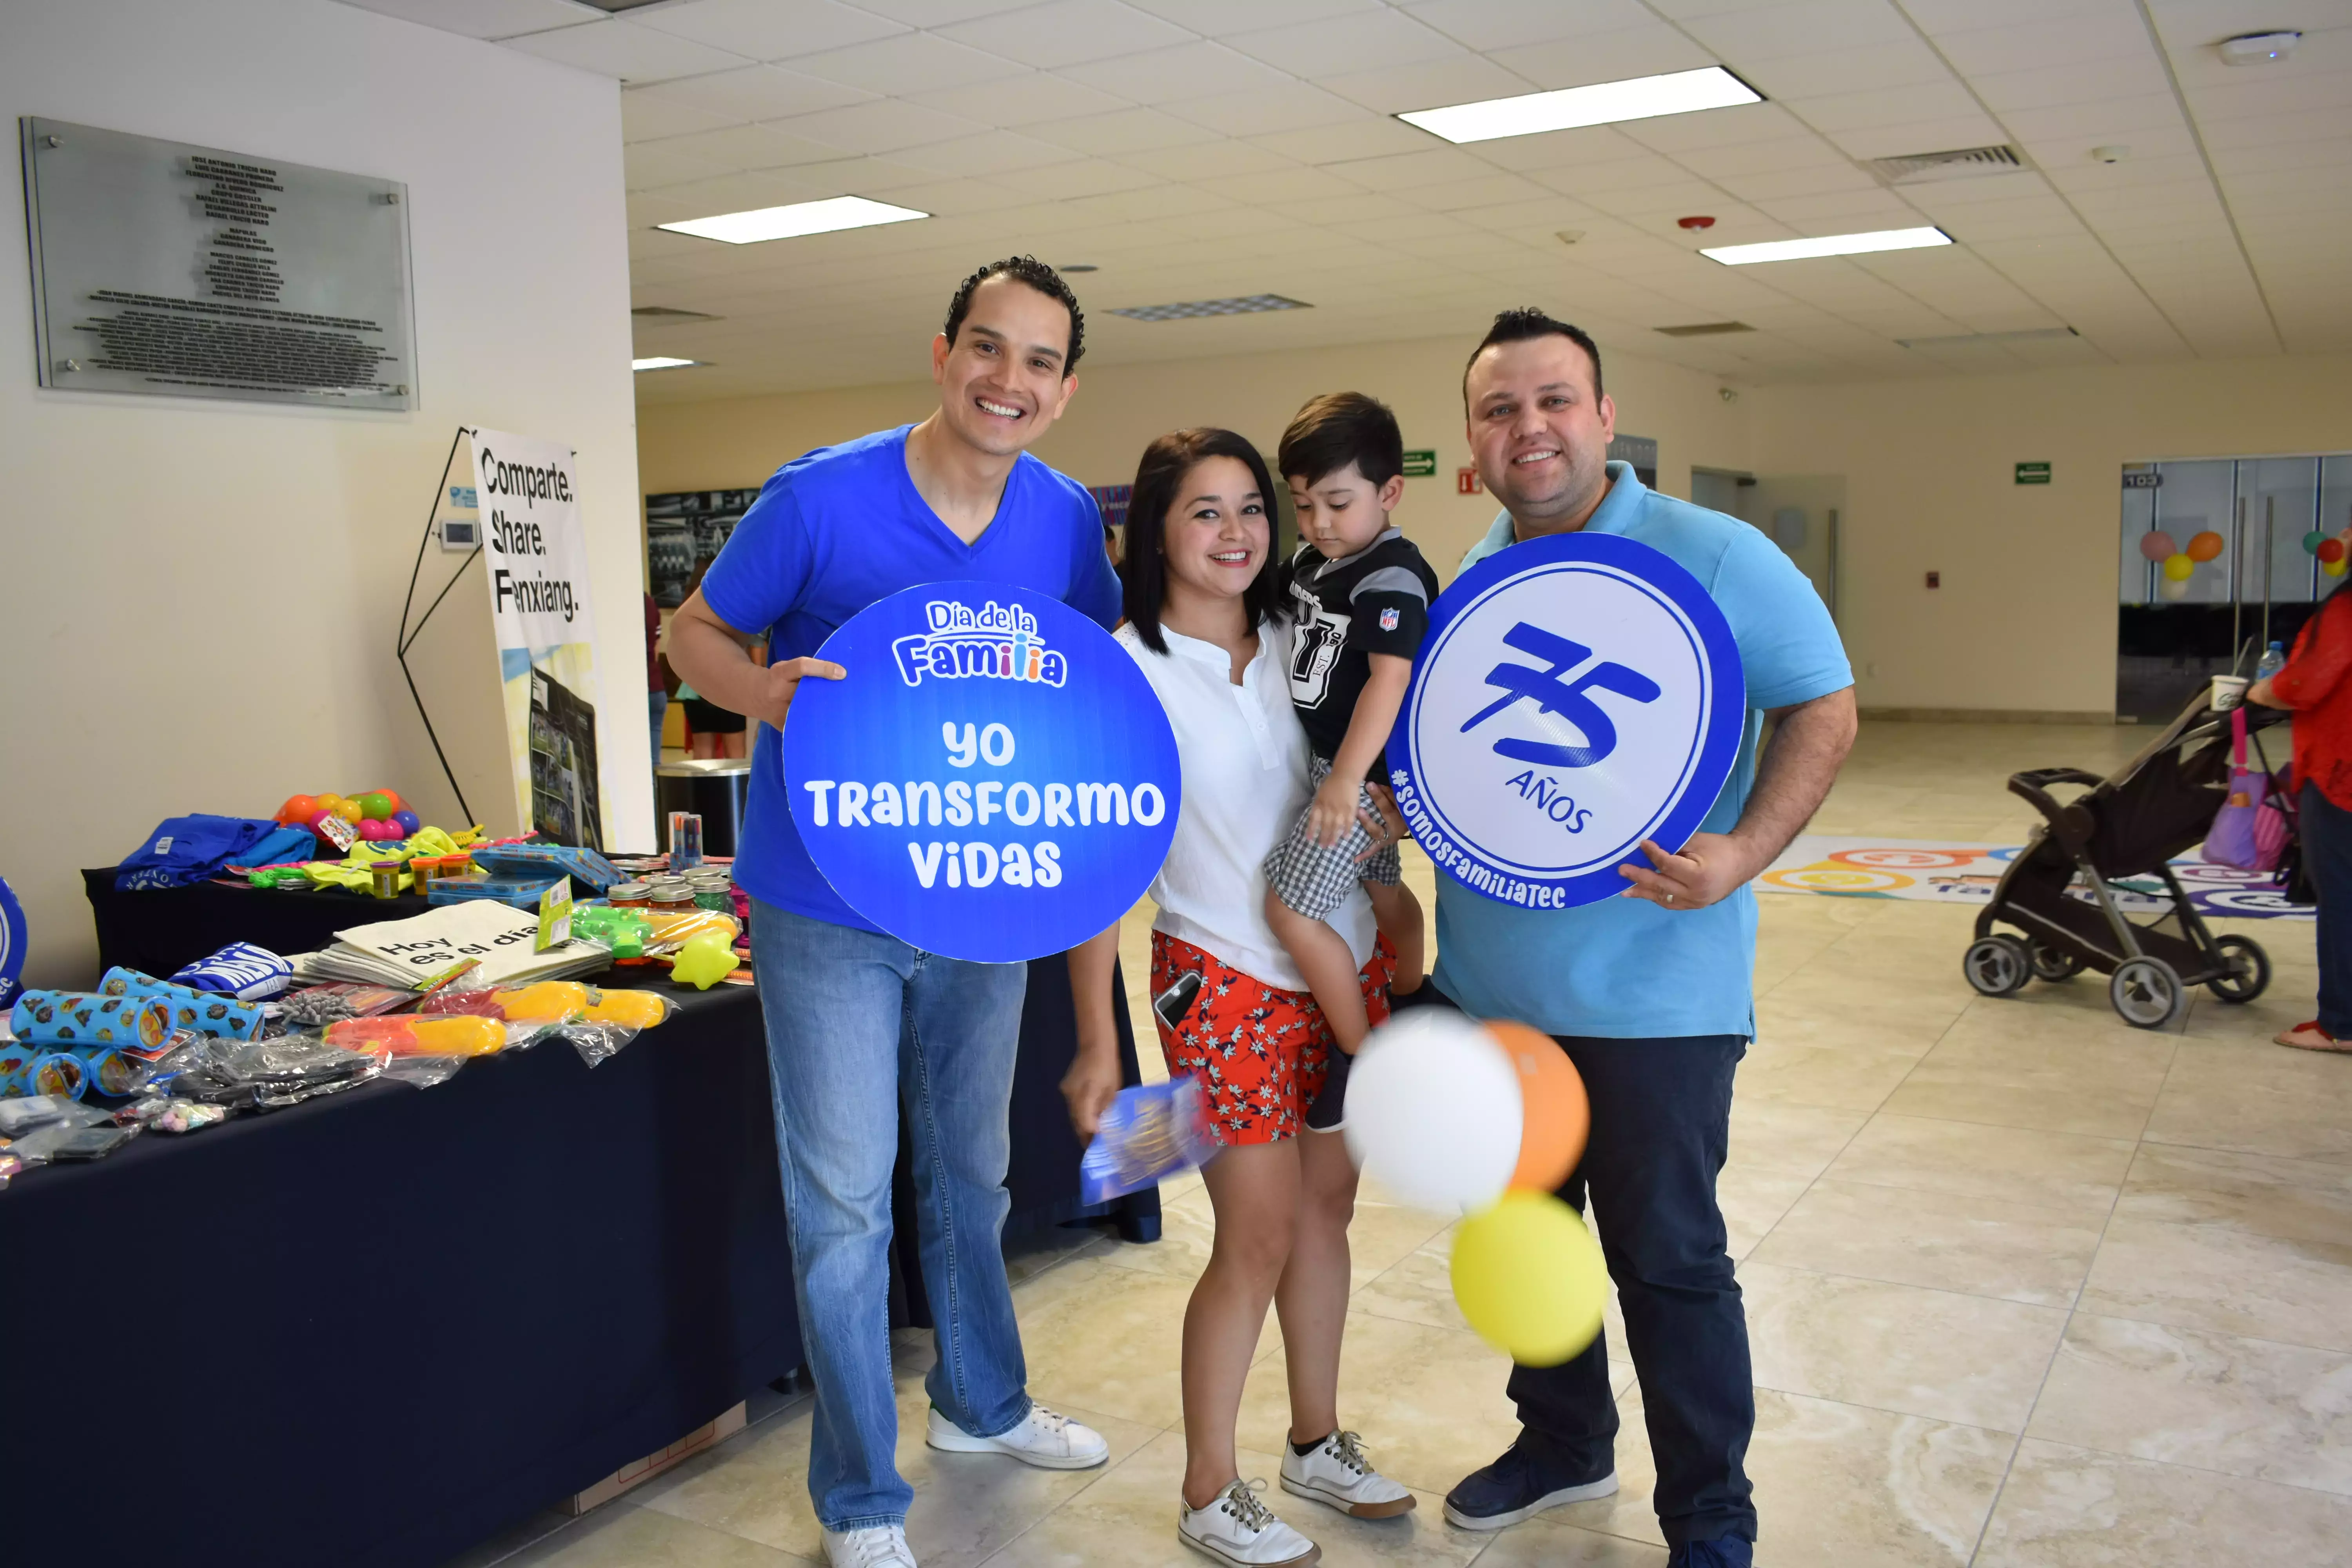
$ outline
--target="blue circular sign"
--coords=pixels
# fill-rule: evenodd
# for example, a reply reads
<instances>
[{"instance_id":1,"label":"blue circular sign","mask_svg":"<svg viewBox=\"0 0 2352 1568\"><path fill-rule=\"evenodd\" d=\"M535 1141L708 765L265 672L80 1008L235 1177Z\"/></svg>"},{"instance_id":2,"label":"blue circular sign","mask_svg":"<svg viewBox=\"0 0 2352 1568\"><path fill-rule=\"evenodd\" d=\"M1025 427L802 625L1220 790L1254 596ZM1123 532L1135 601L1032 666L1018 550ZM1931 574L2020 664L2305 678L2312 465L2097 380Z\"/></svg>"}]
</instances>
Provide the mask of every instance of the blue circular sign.
<instances>
[{"instance_id":1,"label":"blue circular sign","mask_svg":"<svg viewBox=\"0 0 2352 1568\"><path fill-rule=\"evenodd\" d=\"M11 1005L20 988L20 977L27 955L28 941L26 922L21 906L5 879L0 879L0 1009Z\"/></svg>"},{"instance_id":2,"label":"blue circular sign","mask_svg":"<svg viewBox=\"0 0 2352 1568\"><path fill-rule=\"evenodd\" d=\"M874 604L840 626L817 653L848 671L844 680L807 680L798 688L782 738L782 768L795 824L814 864L850 907L880 928L924 952L979 962L1015 962L1065 951L1098 934L1134 904L1158 873L1176 828L1181 774L1172 731L1155 694L1125 649L1087 617L1049 596L1005 584L950 581L909 588Z\"/></svg>"},{"instance_id":3,"label":"blue circular sign","mask_svg":"<svg viewBox=\"0 0 2352 1568\"><path fill-rule=\"evenodd\" d=\"M1396 799L1412 831L1441 869L1476 892L1523 907L1561 909L1592 902L1625 889L1618 866L1648 863L1638 848L1645 838L1679 849L1712 807L1737 759L1746 721L1744 681L1736 643L1721 610L1690 573L1659 551L1620 536L1580 531L1542 537L1502 550L1465 572L1438 597L1387 754Z\"/></svg>"}]
</instances>

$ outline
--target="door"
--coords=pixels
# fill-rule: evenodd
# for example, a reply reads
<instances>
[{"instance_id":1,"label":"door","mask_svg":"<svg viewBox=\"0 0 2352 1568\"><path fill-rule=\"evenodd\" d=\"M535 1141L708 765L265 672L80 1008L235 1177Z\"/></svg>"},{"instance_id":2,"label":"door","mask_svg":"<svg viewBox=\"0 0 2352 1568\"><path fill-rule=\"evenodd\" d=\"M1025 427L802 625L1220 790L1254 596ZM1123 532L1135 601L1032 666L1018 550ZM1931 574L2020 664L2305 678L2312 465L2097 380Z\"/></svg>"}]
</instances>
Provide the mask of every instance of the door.
<instances>
[{"instance_id":1,"label":"door","mask_svg":"<svg viewBox=\"0 0 2352 1568\"><path fill-rule=\"evenodd\" d=\"M1839 533L1845 505L1845 480L1843 475L1801 475L1798 476L1767 476L1755 480L1748 491L1749 521L1772 538L1812 584L1834 619L1839 616Z\"/></svg>"}]
</instances>

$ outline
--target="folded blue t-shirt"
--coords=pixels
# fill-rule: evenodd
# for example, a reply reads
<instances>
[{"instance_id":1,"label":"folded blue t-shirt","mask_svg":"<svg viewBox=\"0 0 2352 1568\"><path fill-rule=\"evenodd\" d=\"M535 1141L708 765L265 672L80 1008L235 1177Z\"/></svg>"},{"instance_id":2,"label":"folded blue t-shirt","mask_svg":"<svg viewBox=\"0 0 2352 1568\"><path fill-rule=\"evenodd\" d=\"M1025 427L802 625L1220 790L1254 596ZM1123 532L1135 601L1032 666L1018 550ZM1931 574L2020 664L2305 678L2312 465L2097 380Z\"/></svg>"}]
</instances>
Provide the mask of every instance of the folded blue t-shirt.
<instances>
[{"instance_id":1,"label":"folded blue t-shirt","mask_svg":"<svg viewBox=\"0 0 2352 1568\"><path fill-rule=\"evenodd\" d=\"M908 426L805 454L772 475L703 579L700 592L712 612L740 633L766 636L769 663L814 655L832 631L867 606L903 589L934 582L971 580L1018 586L1059 599L1109 630L1118 619L1119 588L1106 554L1100 510L1084 487L1026 453L1016 458L994 519L975 542L968 545L941 521L916 489L906 466ZM745 819L735 866L735 879L757 899L805 917L862 930L877 930L842 900L811 861L791 815L782 766L780 732L762 724L754 746Z\"/></svg>"},{"instance_id":2,"label":"folded blue t-shirt","mask_svg":"<svg viewBox=\"0 0 2352 1568\"><path fill-rule=\"evenodd\" d=\"M1612 897L1563 910L1532 910L1493 900L1438 873L1436 985L1474 1017L1516 1019L1554 1035L1631 1038L1753 1034L1752 977L1757 915L1755 894L1747 886L1705 910L1669 910L1647 900ZM1584 530L1629 537L1666 553L1696 576L1726 616L1739 651L1749 710L1734 768L1699 830L1721 835L1736 826L1753 790L1762 713L1826 696L1853 684L1838 630L1813 585L1771 540L1743 521L1645 489L1624 462L1610 462L1612 488ZM1516 542L1507 511L1462 562L1463 570Z\"/></svg>"}]
</instances>

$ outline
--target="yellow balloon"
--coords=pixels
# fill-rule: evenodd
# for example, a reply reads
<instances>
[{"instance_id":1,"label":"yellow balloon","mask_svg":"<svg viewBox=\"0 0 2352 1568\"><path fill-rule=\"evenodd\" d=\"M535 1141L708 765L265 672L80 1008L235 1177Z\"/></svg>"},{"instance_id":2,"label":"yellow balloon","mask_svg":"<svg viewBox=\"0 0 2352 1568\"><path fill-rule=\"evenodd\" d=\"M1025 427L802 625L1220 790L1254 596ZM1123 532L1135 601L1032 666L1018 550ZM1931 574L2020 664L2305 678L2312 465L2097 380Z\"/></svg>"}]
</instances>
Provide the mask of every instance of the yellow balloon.
<instances>
[{"instance_id":1,"label":"yellow balloon","mask_svg":"<svg viewBox=\"0 0 2352 1568\"><path fill-rule=\"evenodd\" d=\"M2345 574L2348 566L2352 566L2352 557L2340 557L2333 562L2321 562L2321 568L2324 573L2331 576L2340 576Z\"/></svg>"},{"instance_id":2,"label":"yellow balloon","mask_svg":"<svg viewBox=\"0 0 2352 1568\"><path fill-rule=\"evenodd\" d=\"M1608 1279L1601 1248L1576 1213L1552 1194L1513 1189L1490 1207L1461 1222L1454 1240L1451 1272L1455 1299L1473 1330L1523 1365L1559 1365L1585 1350L1600 1332Z\"/></svg>"},{"instance_id":3,"label":"yellow balloon","mask_svg":"<svg viewBox=\"0 0 2352 1568\"><path fill-rule=\"evenodd\" d=\"M2163 568L2166 576L2175 581L2186 581L2193 574L2196 563L2190 556L2185 553L2177 553L2164 560Z\"/></svg>"}]
</instances>

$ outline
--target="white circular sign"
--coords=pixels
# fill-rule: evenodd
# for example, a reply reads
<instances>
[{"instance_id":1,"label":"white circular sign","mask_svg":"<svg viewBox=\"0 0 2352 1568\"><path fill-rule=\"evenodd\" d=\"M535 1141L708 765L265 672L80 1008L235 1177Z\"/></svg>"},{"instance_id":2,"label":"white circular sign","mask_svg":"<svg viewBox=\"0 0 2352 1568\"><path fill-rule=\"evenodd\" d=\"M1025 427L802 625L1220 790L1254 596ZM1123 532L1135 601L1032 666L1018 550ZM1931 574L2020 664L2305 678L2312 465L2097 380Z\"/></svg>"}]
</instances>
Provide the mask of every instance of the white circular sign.
<instances>
[{"instance_id":1,"label":"white circular sign","mask_svg":"<svg viewBox=\"0 0 2352 1568\"><path fill-rule=\"evenodd\" d=\"M1638 847L1645 838L1678 849L1715 802L1736 758L1745 721L1745 692L1736 645L1720 610L1689 573L1660 552L1618 536L1579 532L1535 540L1488 557L1440 595L1387 756L1399 805L1416 837L1443 869L1488 897L1529 907L1565 908L1606 897L1627 885L1615 868L1644 861Z\"/></svg>"}]
</instances>

